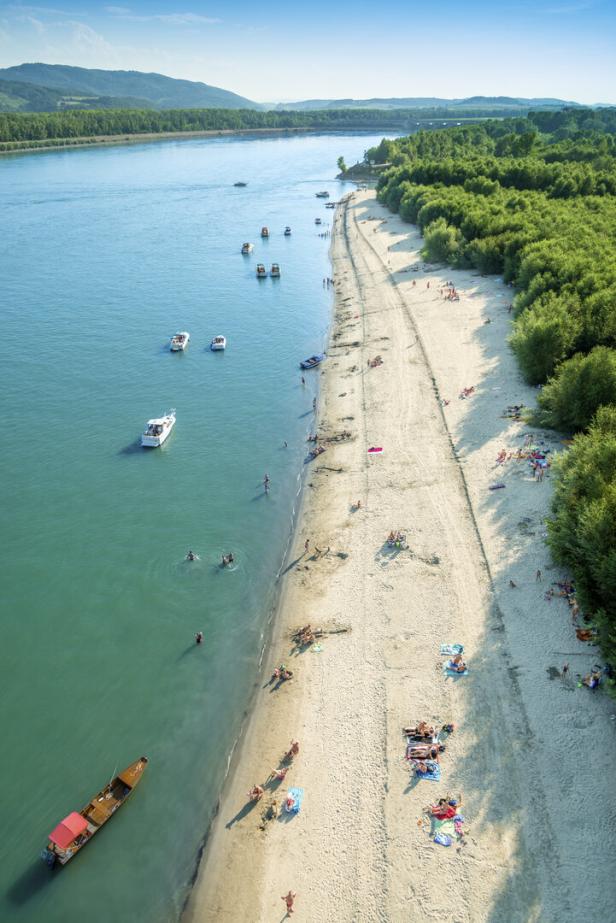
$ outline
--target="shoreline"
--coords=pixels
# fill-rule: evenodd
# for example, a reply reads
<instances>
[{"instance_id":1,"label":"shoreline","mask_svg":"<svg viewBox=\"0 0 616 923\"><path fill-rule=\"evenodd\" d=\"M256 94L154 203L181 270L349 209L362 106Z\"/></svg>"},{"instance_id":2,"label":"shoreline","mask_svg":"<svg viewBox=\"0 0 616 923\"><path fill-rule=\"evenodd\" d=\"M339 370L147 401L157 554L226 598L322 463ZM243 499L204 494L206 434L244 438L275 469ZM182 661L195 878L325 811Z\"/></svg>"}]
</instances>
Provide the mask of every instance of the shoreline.
<instances>
[{"instance_id":1,"label":"shoreline","mask_svg":"<svg viewBox=\"0 0 616 923\"><path fill-rule=\"evenodd\" d=\"M304 919L377 920L536 921L579 918L591 901L606 920L616 894L610 868L616 852L615 833L606 829L599 808L610 800L608 779L579 773L579 754L591 748L598 763L607 765L615 756L609 702L580 690L558 670L563 660L574 656L573 669L587 669L597 652L576 641L563 601L545 599L547 586L564 575L550 562L541 534L549 500L549 481L535 484L523 462L496 468L496 453L530 435L553 450L561 448L558 434L537 430L502 414L508 404L533 402L533 390L523 383L506 344L509 293L501 281L472 272L423 265L419 233L376 203L373 192L355 193L336 211L332 244L336 300L328 356L323 368L319 424L328 452L310 464L292 545L262 675L281 660L293 666L293 680L255 700L235 770L230 774L183 919L191 923L229 918L270 921L282 909L281 894L297 890L296 910ZM270 788L259 806L246 805L246 790L265 778L293 736L301 742L287 782L306 790L301 814L258 828L262 806L275 795ZM442 758L442 783L410 782L400 726L421 719L458 725ZM431 841L422 812L426 802L452 792L461 794L469 830L464 848L444 849ZM304 623L350 630L325 637L318 650L289 655L290 630ZM438 645L462 641L472 671L467 678L449 682L442 676ZM410 549L392 554L383 540L391 528L404 528ZM460 294L460 303L444 301L439 291L451 278ZM605 833L600 856L591 846L598 828ZM366 361L379 353L383 366L368 369ZM385 447L382 456L365 454L372 444ZM498 479L506 487L491 494L487 487ZM301 553L305 537L312 543L308 556ZM463 401L457 395L469 386L473 394Z\"/></svg>"},{"instance_id":2,"label":"shoreline","mask_svg":"<svg viewBox=\"0 0 616 923\"><path fill-rule=\"evenodd\" d=\"M7 155L107 146L137 144L147 142L215 137L253 135L262 137L295 134L339 134L358 133L373 134L379 131L397 134L403 129L387 127L364 128L358 127L330 128L322 127L261 128L239 129L219 129L133 134L122 133L117 135L101 136L85 136L72 139L47 139L58 143L45 144L45 139L31 147L17 147L6 150L0 150L0 156ZM8 144L13 142L0 142L0 144Z\"/></svg>"}]
</instances>

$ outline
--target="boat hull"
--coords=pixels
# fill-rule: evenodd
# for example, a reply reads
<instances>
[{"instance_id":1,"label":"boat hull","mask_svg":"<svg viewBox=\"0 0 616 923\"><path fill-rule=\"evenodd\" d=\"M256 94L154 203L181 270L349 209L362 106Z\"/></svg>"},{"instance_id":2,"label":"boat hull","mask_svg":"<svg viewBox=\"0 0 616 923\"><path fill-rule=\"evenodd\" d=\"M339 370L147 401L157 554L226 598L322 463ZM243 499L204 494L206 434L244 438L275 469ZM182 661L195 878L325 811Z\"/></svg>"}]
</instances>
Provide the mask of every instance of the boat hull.
<instances>
[{"instance_id":1,"label":"boat hull","mask_svg":"<svg viewBox=\"0 0 616 923\"><path fill-rule=\"evenodd\" d=\"M80 851L128 799L141 779L148 762L147 757L142 757L128 766L96 795L92 799L79 813L71 816L83 819L81 824L86 824L82 832L73 840L58 847L57 831L67 822L68 818L51 833L49 843L40 855L50 868L65 866Z\"/></svg>"}]
</instances>

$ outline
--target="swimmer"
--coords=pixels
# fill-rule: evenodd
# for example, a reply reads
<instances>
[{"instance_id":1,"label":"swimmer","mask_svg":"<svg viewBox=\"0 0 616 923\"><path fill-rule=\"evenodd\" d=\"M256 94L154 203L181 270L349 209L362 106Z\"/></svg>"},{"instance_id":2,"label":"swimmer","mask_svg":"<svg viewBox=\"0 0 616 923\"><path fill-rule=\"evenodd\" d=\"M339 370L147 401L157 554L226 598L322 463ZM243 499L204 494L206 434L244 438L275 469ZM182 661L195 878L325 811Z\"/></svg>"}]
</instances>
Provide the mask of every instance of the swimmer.
<instances>
[{"instance_id":1,"label":"swimmer","mask_svg":"<svg viewBox=\"0 0 616 923\"><path fill-rule=\"evenodd\" d=\"M189 561L193 561L198 560L198 556L191 550L189 550L186 556L186 560Z\"/></svg>"},{"instance_id":2,"label":"swimmer","mask_svg":"<svg viewBox=\"0 0 616 923\"><path fill-rule=\"evenodd\" d=\"M204 636L202 631L198 631L195 636L195 643L198 645L202 644L204 639Z\"/></svg>"}]
</instances>

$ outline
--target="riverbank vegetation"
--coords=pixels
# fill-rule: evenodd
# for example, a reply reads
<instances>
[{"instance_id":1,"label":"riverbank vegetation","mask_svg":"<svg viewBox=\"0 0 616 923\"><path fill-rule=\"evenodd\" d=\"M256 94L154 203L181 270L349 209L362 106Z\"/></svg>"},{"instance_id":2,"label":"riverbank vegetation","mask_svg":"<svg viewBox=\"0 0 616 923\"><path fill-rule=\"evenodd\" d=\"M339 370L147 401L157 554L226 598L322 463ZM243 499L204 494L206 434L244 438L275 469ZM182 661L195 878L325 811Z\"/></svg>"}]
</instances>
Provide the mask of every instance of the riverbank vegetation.
<instances>
[{"instance_id":1,"label":"riverbank vegetation","mask_svg":"<svg viewBox=\"0 0 616 923\"><path fill-rule=\"evenodd\" d=\"M378 193L380 201L423 230L425 259L500 275L514 289L512 346L526 380L541 387L536 421L578 435L555 467L556 485L549 539L554 558L573 572L582 606L593 616L607 661L616 671L616 109L533 112L526 118L516 118L386 140L367 154L367 159L392 164L381 176Z\"/></svg>"}]
</instances>

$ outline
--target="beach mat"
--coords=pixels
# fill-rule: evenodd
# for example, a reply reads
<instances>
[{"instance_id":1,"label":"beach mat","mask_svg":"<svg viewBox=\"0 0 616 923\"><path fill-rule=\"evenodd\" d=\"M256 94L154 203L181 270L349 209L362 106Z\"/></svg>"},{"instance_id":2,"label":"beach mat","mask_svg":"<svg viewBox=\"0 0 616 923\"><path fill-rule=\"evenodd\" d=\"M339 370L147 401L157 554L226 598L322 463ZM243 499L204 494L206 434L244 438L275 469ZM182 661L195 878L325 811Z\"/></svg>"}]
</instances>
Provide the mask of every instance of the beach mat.
<instances>
[{"instance_id":1,"label":"beach mat","mask_svg":"<svg viewBox=\"0 0 616 923\"><path fill-rule=\"evenodd\" d=\"M461 676L467 676L469 671L467 667L463 672L459 672L451 668L451 661L443 665L443 671L446 675L454 677Z\"/></svg>"},{"instance_id":2,"label":"beach mat","mask_svg":"<svg viewBox=\"0 0 616 923\"><path fill-rule=\"evenodd\" d=\"M457 644L440 644L440 654L444 656L454 656L457 654L462 654L464 650L464 645L455 643Z\"/></svg>"},{"instance_id":3,"label":"beach mat","mask_svg":"<svg viewBox=\"0 0 616 923\"><path fill-rule=\"evenodd\" d=\"M440 764L432 761L426 761L427 765L430 767L428 773L419 773L415 772L416 778L429 781L440 781L441 771Z\"/></svg>"},{"instance_id":4,"label":"beach mat","mask_svg":"<svg viewBox=\"0 0 616 923\"><path fill-rule=\"evenodd\" d=\"M287 797L292 797L294 801L294 805L291 809L286 807L286 799L284 803L284 810L288 813L293 813L298 814L301 808L304 791L303 789L294 787L288 790Z\"/></svg>"}]
</instances>

